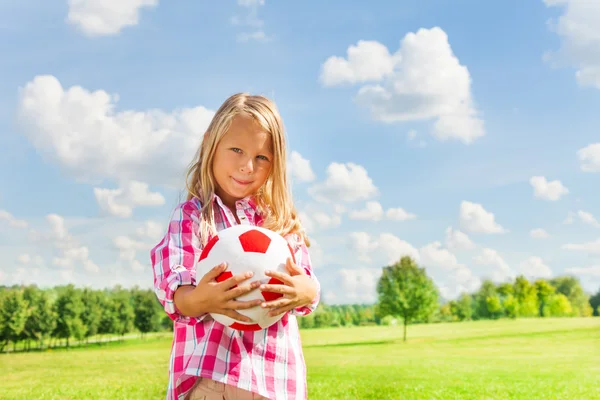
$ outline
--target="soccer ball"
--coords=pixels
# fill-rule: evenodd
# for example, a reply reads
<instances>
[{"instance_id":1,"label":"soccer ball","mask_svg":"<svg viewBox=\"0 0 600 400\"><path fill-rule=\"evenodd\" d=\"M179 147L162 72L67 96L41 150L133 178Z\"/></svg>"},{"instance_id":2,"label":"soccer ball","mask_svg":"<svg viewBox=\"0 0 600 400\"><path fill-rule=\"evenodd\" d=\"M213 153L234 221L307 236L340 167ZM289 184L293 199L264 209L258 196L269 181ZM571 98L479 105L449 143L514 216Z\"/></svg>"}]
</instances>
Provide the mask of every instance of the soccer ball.
<instances>
[{"instance_id":1,"label":"soccer ball","mask_svg":"<svg viewBox=\"0 0 600 400\"><path fill-rule=\"evenodd\" d=\"M223 262L228 264L227 269L217 277L216 281L221 282L235 275L249 271L254 272L249 281L259 280L264 284L282 284L280 280L264 275L265 270L279 271L287 274L286 261L290 256L295 263L294 253L286 240L280 235L270 230L258 226L242 225L235 225L218 232L206 245L201 253L197 268L197 275L202 276L214 267ZM210 313L213 319L236 330L251 331L265 329L272 325L282 318L284 313L272 317L268 315L269 309L264 309L259 305L248 309L236 310L240 313L252 319L251 323L242 322L218 313ZM258 299L270 301L283 296L281 293L265 292L257 288L235 299L241 301L250 301Z\"/></svg>"}]
</instances>

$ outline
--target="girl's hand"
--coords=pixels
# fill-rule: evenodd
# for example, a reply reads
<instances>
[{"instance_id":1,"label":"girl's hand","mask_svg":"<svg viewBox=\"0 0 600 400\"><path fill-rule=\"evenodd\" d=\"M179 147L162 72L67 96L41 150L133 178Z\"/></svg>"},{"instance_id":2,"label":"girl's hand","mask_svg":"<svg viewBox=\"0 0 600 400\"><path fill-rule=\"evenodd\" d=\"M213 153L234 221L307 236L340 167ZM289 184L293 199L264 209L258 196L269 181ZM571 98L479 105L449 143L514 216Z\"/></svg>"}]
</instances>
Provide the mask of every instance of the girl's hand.
<instances>
[{"instance_id":1,"label":"girl's hand","mask_svg":"<svg viewBox=\"0 0 600 400\"><path fill-rule=\"evenodd\" d=\"M252 277L251 271L243 274L234 275L220 282L216 280L219 275L226 270L226 264L221 264L208 271L197 283L196 287L187 286L181 287L175 292L175 299L176 305L185 315L198 316L207 313L215 313L222 314L242 322L251 322L253 321L235 310L246 309L257 306L261 303L261 300L245 301L239 301L234 299L259 287L261 281L256 281L241 285L241 283ZM183 292L182 289L188 289Z\"/></svg>"},{"instance_id":2,"label":"girl's hand","mask_svg":"<svg viewBox=\"0 0 600 400\"><path fill-rule=\"evenodd\" d=\"M263 308L270 308L269 316L275 316L293 309L310 304L317 295L317 287L314 281L309 277L304 269L298 266L288 257L286 264L289 275L275 271L269 271L265 272L266 275L280 280L284 284L264 284L260 286L260 290L268 292L279 293L284 295L276 300L261 303Z\"/></svg>"}]
</instances>

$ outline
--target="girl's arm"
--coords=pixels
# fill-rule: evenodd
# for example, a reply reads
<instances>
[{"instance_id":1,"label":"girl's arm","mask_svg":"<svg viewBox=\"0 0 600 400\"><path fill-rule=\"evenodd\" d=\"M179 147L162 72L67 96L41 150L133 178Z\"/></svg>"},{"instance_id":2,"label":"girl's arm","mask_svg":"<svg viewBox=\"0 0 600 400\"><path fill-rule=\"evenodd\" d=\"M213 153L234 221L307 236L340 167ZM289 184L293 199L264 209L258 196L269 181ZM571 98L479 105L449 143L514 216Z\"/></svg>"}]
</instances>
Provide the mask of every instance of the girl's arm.
<instances>
[{"instance_id":1,"label":"girl's arm","mask_svg":"<svg viewBox=\"0 0 600 400\"><path fill-rule=\"evenodd\" d=\"M153 271L155 292L166 313L172 320L182 323L193 323L204 318L207 314L200 315L194 318L183 315L175 306L174 295L178 288L185 286L196 287L196 273L195 266L201 252L201 247L198 235L201 215L197 206L193 202L189 201L181 204L176 207L169 222L166 234L150 253Z\"/></svg>"}]
</instances>

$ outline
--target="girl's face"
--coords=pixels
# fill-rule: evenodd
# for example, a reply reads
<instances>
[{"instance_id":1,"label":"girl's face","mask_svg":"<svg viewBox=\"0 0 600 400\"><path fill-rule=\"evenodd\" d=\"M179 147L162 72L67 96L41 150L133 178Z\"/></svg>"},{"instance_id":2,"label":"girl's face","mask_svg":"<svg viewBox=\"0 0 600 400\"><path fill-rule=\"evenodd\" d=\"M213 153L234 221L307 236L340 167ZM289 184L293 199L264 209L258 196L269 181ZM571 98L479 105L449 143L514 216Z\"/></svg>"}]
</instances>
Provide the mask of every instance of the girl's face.
<instances>
[{"instance_id":1,"label":"girl's face","mask_svg":"<svg viewBox=\"0 0 600 400\"><path fill-rule=\"evenodd\" d=\"M250 195L254 195L266 181L271 171L273 160L272 140L271 135L262 128L251 116L244 114L239 114L234 117L228 130L217 146L213 159L212 168L216 184L215 192L230 209L235 209L235 202Z\"/></svg>"}]
</instances>

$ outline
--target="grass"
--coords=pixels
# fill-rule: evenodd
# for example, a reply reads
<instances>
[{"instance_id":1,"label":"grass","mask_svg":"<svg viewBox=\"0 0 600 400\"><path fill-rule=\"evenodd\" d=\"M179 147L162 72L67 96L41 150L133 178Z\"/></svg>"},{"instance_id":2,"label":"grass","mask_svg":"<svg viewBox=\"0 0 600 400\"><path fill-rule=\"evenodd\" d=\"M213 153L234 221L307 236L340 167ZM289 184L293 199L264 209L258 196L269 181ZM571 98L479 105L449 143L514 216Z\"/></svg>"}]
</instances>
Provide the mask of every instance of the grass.
<instances>
[{"instance_id":1,"label":"grass","mask_svg":"<svg viewBox=\"0 0 600 400\"><path fill-rule=\"evenodd\" d=\"M402 342L402 327L371 327L310 330L302 331L306 361L308 366L309 399L538 399L577 400L600 399L600 318L563 319L526 319L409 326L407 342ZM0 382L0 399L164 399L170 343L170 336L156 336L145 340L137 339L84 348L0 355L0 369L5 378Z\"/></svg>"}]
</instances>

